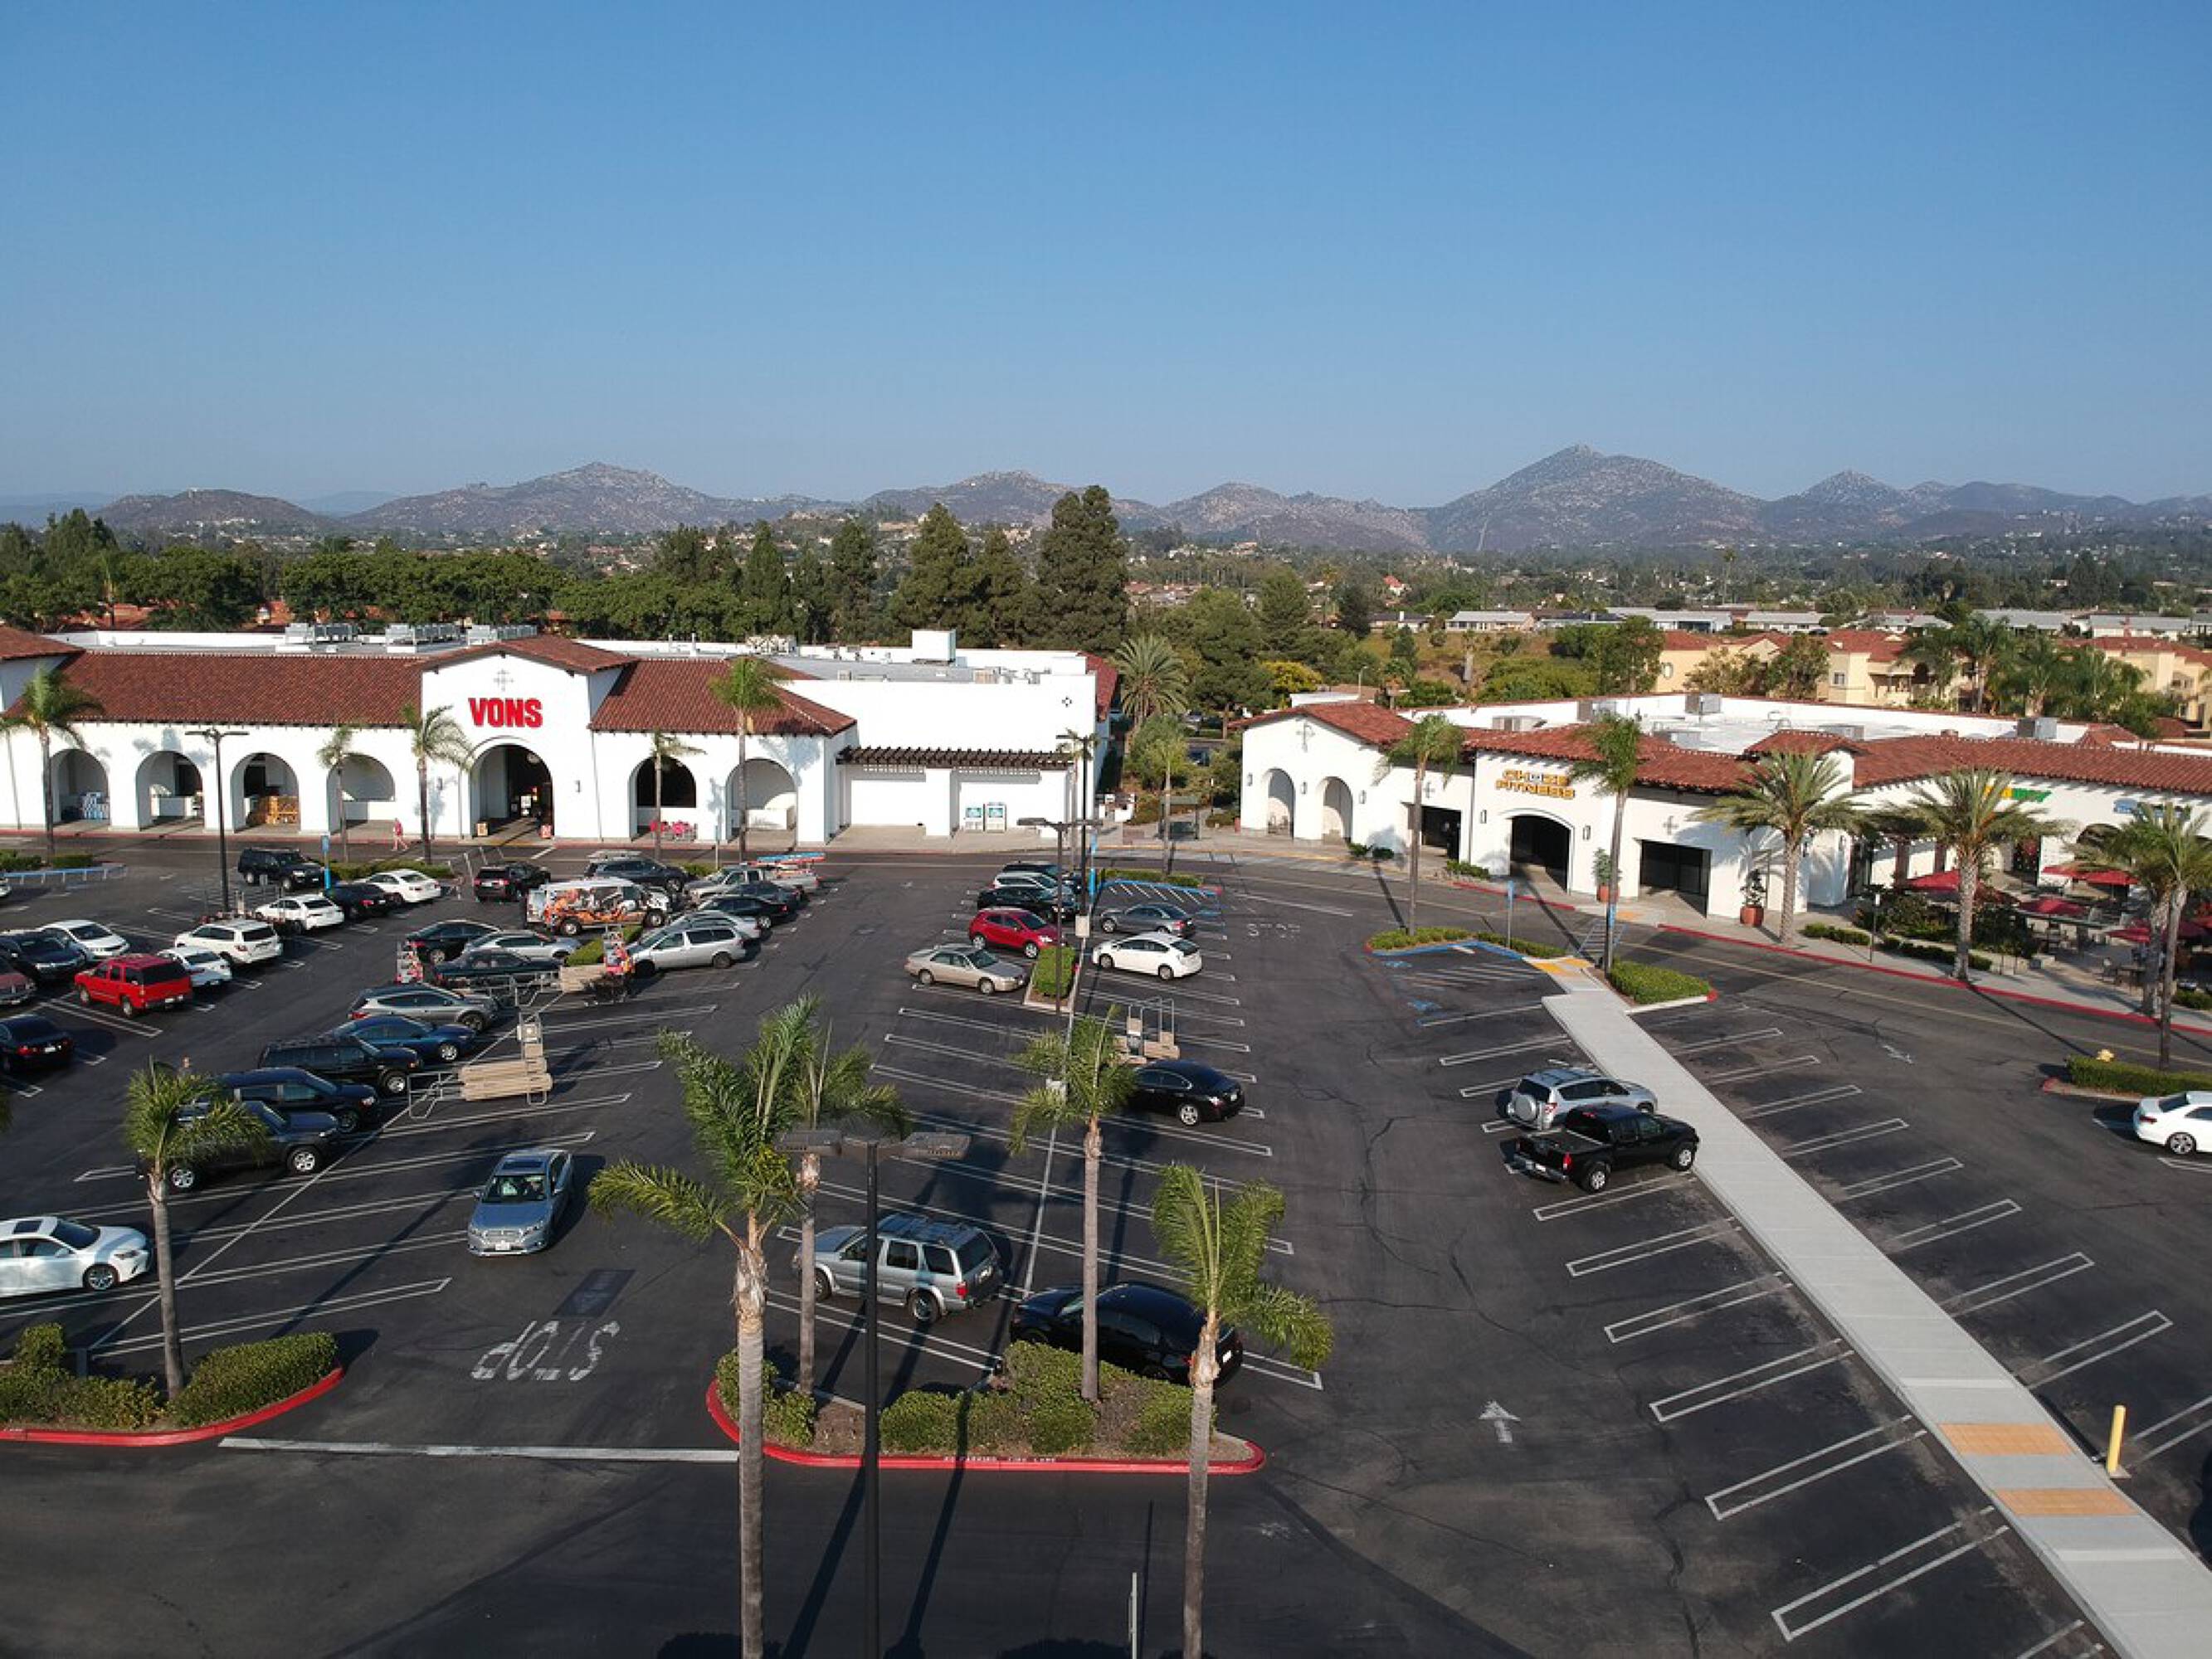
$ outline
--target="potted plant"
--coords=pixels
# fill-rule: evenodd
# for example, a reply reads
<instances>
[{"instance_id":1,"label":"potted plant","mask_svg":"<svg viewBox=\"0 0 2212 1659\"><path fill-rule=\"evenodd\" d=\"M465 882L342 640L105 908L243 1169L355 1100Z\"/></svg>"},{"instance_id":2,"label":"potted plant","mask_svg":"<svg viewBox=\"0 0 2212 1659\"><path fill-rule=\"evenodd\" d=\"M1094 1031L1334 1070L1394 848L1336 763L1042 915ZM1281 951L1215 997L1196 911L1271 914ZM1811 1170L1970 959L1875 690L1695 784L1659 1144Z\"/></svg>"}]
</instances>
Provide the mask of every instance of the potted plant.
<instances>
[{"instance_id":1,"label":"potted plant","mask_svg":"<svg viewBox=\"0 0 2212 1659\"><path fill-rule=\"evenodd\" d=\"M1616 872L1613 859L1607 852L1600 851L1595 855L1594 866L1596 886L1596 898L1600 903L1609 903L1613 897L1613 890Z\"/></svg>"},{"instance_id":2,"label":"potted plant","mask_svg":"<svg viewBox=\"0 0 2212 1659\"><path fill-rule=\"evenodd\" d=\"M1744 927L1756 927L1763 924L1766 899L1765 871L1753 869L1747 877L1743 884L1739 921Z\"/></svg>"}]
</instances>

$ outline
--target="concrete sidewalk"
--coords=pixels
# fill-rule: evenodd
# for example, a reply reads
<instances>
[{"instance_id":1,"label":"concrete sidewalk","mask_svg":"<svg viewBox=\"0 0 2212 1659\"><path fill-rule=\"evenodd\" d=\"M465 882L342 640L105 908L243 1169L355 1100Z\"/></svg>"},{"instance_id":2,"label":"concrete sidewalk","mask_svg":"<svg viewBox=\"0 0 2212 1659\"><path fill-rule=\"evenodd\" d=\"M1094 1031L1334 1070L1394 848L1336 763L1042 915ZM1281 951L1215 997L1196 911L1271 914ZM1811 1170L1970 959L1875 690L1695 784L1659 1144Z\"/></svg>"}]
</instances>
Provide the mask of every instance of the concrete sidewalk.
<instances>
[{"instance_id":1,"label":"concrete sidewalk","mask_svg":"<svg viewBox=\"0 0 2212 1659\"><path fill-rule=\"evenodd\" d=\"M2020 1382L1639 1026L1615 994L1586 974L1563 974L1547 1007L1598 1066L1644 1081L1700 1135L1698 1175L1842 1337L1944 1445L2119 1651L2133 1659L2191 1659L2212 1649L2212 1569L2126 1497Z\"/></svg>"}]
</instances>

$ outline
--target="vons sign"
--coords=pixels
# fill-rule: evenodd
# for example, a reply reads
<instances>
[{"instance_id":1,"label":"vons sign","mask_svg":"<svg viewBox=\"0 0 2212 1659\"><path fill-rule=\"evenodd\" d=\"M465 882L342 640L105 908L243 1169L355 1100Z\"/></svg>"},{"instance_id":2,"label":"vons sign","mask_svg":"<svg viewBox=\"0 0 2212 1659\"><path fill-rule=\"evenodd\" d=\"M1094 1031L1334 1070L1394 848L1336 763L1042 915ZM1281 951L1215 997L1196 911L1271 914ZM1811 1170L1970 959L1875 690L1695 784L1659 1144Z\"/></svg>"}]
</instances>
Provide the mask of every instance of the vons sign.
<instances>
[{"instance_id":1,"label":"vons sign","mask_svg":"<svg viewBox=\"0 0 2212 1659\"><path fill-rule=\"evenodd\" d=\"M504 729L537 729L543 726L543 705L540 697L471 696L466 700L471 720L476 726Z\"/></svg>"}]
</instances>

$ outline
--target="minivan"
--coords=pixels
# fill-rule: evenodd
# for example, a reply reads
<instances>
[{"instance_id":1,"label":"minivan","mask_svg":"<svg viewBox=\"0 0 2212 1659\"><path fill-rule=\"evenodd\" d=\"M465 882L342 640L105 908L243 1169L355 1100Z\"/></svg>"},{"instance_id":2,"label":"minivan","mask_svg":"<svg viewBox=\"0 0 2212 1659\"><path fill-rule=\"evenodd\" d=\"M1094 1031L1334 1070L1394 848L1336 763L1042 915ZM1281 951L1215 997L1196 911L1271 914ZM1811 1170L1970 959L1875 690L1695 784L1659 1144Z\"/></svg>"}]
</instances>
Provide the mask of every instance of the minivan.
<instances>
[{"instance_id":1,"label":"minivan","mask_svg":"<svg viewBox=\"0 0 2212 1659\"><path fill-rule=\"evenodd\" d=\"M969 1310L989 1299L1000 1287L1004 1275L996 1249L988 1237L972 1226L904 1214L884 1216L878 1227L878 1300L904 1304L915 1324L927 1326L946 1313ZM817 1235L815 1272L818 1293L826 1299L842 1294L858 1297L864 1293L867 1236L865 1227L849 1225L830 1228Z\"/></svg>"}]
</instances>

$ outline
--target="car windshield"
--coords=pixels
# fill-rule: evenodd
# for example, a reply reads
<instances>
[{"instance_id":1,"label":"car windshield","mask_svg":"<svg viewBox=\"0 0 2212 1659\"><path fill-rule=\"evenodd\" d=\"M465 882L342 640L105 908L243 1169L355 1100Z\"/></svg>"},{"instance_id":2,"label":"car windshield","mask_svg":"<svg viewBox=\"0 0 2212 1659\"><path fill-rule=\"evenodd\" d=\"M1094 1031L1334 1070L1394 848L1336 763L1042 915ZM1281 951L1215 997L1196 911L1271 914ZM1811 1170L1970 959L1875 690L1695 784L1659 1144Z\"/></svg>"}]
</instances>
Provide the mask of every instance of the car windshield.
<instances>
[{"instance_id":1,"label":"car windshield","mask_svg":"<svg viewBox=\"0 0 2212 1659\"><path fill-rule=\"evenodd\" d=\"M495 1204L520 1203L542 1201L545 1195L545 1178L541 1173L500 1175L495 1177L484 1196L484 1202Z\"/></svg>"},{"instance_id":2,"label":"car windshield","mask_svg":"<svg viewBox=\"0 0 2212 1659\"><path fill-rule=\"evenodd\" d=\"M999 966L999 959L990 951L984 950L975 950L968 953L964 959L970 967L979 970L988 970Z\"/></svg>"},{"instance_id":3,"label":"car windshield","mask_svg":"<svg viewBox=\"0 0 2212 1659\"><path fill-rule=\"evenodd\" d=\"M66 1219L57 1220L52 1236L71 1249L81 1250L89 1247L96 1242L99 1236L97 1230L90 1225Z\"/></svg>"}]
</instances>

